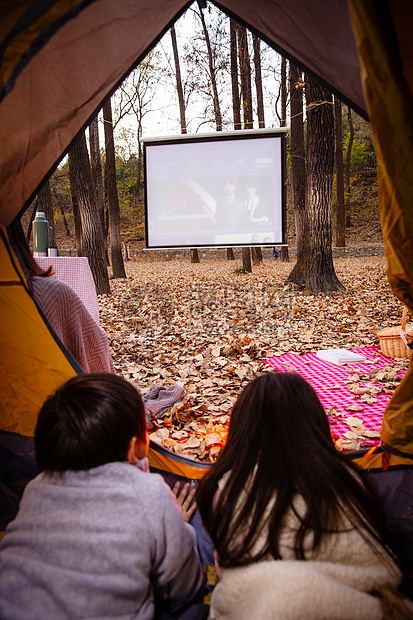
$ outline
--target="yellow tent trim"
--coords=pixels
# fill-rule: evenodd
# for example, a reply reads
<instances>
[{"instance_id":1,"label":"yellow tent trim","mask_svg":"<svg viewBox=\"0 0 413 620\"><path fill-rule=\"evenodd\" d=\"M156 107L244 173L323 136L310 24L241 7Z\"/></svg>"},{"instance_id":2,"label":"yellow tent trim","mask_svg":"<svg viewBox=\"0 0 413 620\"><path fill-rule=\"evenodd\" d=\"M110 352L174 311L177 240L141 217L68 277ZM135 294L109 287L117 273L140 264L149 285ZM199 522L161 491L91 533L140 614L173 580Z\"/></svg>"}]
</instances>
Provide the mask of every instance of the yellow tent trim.
<instances>
[{"instance_id":1,"label":"yellow tent trim","mask_svg":"<svg viewBox=\"0 0 413 620\"><path fill-rule=\"evenodd\" d=\"M0 224L1 235L3 239L3 243L0 244L0 263L1 267L0 286L7 286L14 284L22 285L27 289L27 280L23 271L8 242L7 235L7 230L5 226Z\"/></svg>"},{"instance_id":2,"label":"yellow tent trim","mask_svg":"<svg viewBox=\"0 0 413 620\"><path fill-rule=\"evenodd\" d=\"M148 453L149 467L168 472L190 479L202 479L210 467L210 464L200 463L193 463L188 459L179 457L168 451L162 448L152 441L151 441Z\"/></svg>"},{"instance_id":3,"label":"yellow tent trim","mask_svg":"<svg viewBox=\"0 0 413 620\"><path fill-rule=\"evenodd\" d=\"M351 460L355 463L362 469L367 470L386 470L387 468L391 468L403 466L413 467L413 459L384 452L374 453L369 455L368 453L364 456Z\"/></svg>"},{"instance_id":4,"label":"yellow tent trim","mask_svg":"<svg viewBox=\"0 0 413 620\"><path fill-rule=\"evenodd\" d=\"M71 377L77 374L49 330L28 290L17 260L7 240L5 227L1 225L0 261L2 277L0 283L0 312L2 319L0 326L0 346L1 350L0 363L0 430L15 432L27 436L33 436L38 413L45 399L60 385Z\"/></svg>"}]
</instances>

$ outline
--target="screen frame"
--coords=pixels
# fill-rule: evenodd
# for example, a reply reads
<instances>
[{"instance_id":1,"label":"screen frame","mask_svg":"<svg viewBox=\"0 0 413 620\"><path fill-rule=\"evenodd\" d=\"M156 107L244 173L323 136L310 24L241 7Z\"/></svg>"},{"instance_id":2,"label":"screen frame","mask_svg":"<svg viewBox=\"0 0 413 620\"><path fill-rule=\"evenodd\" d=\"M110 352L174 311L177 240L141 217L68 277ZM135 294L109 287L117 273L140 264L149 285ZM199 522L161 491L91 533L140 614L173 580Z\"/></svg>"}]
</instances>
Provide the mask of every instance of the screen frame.
<instances>
[{"instance_id":1,"label":"screen frame","mask_svg":"<svg viewBox=\"0 0 413 620\"><path fill-rule=\"evenodd\" d=\"M286 237L286 128L278 128L276 129L262 129L230 131L201 134L180 134L171 136L155 137L140 137L139 139L143 146L144 199L145 233L145 250L161 250L203 248L217 249L221 248L264 247L287 246ZM278 138L281 142L281 234L282 242L257 242L222 244L212 244L184 245L180 244L174 245L148 245L148 199L147 182L148 178L147 171L147 148L151 145L172 145L178 143L195 143L243 140L258 138Z\"/></svg>"}]
</instances>

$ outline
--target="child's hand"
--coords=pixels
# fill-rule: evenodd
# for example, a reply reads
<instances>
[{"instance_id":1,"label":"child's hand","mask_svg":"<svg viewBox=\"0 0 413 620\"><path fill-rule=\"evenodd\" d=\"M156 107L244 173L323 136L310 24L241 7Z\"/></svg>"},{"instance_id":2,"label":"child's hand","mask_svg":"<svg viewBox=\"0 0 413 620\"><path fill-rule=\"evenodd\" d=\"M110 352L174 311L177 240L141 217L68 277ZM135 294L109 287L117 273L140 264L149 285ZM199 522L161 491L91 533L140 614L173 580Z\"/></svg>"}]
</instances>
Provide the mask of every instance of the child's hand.
<instances>
[{"instance_id":1,"label":"child's hand","mask_svg":"<svg viewBox=\"0 0 413 620\"><path fill-rule=\"evenodd\" d=\"M189 522L191 517L195 511L197 506L194 496L196 491L195 485L190 491L190 487L189 483L185 483L181 489L181 483L176 482L172 490L177 499L182 515L184 521Z\"/></svg>"}]
</instances>

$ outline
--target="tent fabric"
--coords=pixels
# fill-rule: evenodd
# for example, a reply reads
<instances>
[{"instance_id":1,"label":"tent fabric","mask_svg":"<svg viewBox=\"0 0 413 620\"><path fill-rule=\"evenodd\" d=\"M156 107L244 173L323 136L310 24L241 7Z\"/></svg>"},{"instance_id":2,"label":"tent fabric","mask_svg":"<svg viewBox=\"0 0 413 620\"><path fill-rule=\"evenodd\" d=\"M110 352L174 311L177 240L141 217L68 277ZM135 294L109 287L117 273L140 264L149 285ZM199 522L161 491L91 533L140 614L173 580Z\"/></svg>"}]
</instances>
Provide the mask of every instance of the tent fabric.
<instances>
[{"instance_id":1,"label":"tent fabric","mask_svg":"<svg viewBox=\"0 0 413 620\"><path fill-rule=\"evenodd\" d=\"M403 573L402 591L413 601L413 521L412 517L413 503L413 464L410 468L390 469L386 471L372 470L369 474L369 478L382 500L385 512L390 545L399 560Z\"/></svg>"},{"instance_id":2,"label":"tent fabric","mask_svg":"<svg viewBox=\"0 0 413 620\"><path fill-rule=\"evenodd\" d=\"M0 153L0 222L9 225L33 194L40 183L57 162L81 128L85 125L107 96L147 52L169 24L189 4L183 0L100 0L83 4L78 16L72 19L69 9L65 20L61 12L57 12L56 32L31 58L16 77L12 88L0 103L0 142L2 146ZM49 10L52 14L61 3L52 2ZM16 53L15 62L17 66L21 57ZM26 4L31 8L41 0ZM33 28L38 27L35 20Z\"/></svg>"},{"instance_id":3,"label":"tent fabric","mask_svg":"<svg viewBox=\"0 0 413 620\"><path fill-rule=\"evenodd\" d=\"M0 341L1 354L0 359L0 430L17 433L26 436L33 436L38 411L47 396L51 393L64 381L76 374L72 358L65 355L44 322L34 301L30 295L21 269L8 241L6 230L2 225L0 229L0 260L1 268L0 291L0 314L1 318Z\"/></svg>"},{"instance_id":4,"label":"tent fabric","mask_svg":"<svg viewBox=\"0 0 413 620\"><path fill-rule=\"evenodd\" d=\"M387 264L387 275L394 294L413 311L413 121L412 117L413 101L413 70L411 44L407 45L406 24L412 25L413 15L413 4L405 2L378 2L374 0L348 0L362 66L362 75L377 158L380 210ZM411 363L408 371L386 409L382 425L381 442L405 454L413 454L413 367Z\"/></svg>"},{"instance_id":5,"label":"tent fabric","mask_svg":"<svg viewBox=\"0 0 413 620\"><path fill-rule=\"evenodd\" d=\"M54 33L58 29L60 19L66 21L69 15L75 15L85 3L78 0L65 0L58 2L44 0L36 3L21 1L2 3L2 20L0 24L0 39L3 43L0 48L0 55L2 60L0 68L0 101L11 90L15 78L28 61L35 55L40 48Z\"/></svg>"},{"instance_id":6,"label":"tent fabric","mask_svg":"<svg viewBox=\"0 0 413 620\"><path fill-rule=\"evenodd\" d=\"M4 528L7 523L15 516L20 498L25 486L38 472L35 460L33 436L38 413L46 397L62 383L81 370L78 364L57 340L46 324L30 294L27 280L8 239L7 231L4 226L0 226L0 347L1 351L0 362L0 529Z\"/></svg>"},{"instance_id":7,"label":"tent fabric","mask_svg":"<svg viewBox=\"0 0 413 620\"><path fill-rule=\"evenodd\" d=\"M350 458L361 468L367 470L370 481L376 489L383 503L386 516L389 544L399 560L404 575L402 587L402 591L413 600L413 461L413 457L403 457L390 453L380 447L372 453L372 450L363 450L350 454Z\"/></svg>"},{"instance_id":8,"label":"tent fabric","mask_svg":"<svg viewBox=\"0 0 413 620\"><path fill-rule=\"evenodd\" d=\"M33 25L9 43L2 58L6 65L2 79L9 93L1 100L0 129L0 222L10 224L17 214L30 199L44 178L54 167L77 134L127 73L142 59L171 23L190 3L182 0L100 0L93 2L49 2L50 8L36 19L36 6L45 4L44 0L23 3L33 16ZM346 0L334 0L327 9L322 1L292 0L287 3L283 0L225 0L217 5L249 23L264 39L316 75L348 101L361 113L366 113L356 47L350 24ZM13 32L12 13L0 22L3 42L8 40L8 27ZM33 31L37 38L29 38ZM74 8L79 14L73 17Z\"/></svg>"},{"instance_id":9,"label":"tent fabric","mask_svg":"<svg viewBox=\"0 0 413 620\"><path fill-rule=\"evenodd\" d=\"M325 85L362 116L366 117L366 105L362 87L358 54L346 0L331 0L327 2L323 0L219 0L216 5L245 23L270 45Z\"/></svg>"}]
</instances>

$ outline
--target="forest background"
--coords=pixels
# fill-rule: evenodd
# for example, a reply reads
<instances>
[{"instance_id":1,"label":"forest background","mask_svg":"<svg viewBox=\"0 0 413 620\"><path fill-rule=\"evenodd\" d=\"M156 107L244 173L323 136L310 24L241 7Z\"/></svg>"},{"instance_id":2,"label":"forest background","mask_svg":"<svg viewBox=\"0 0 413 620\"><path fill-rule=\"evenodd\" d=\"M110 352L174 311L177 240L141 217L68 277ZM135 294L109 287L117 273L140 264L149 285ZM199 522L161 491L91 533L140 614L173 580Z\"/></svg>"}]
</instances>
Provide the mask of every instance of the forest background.
<instances>
[{"instance_id":1,"label":"forest background","mask_svg":"<svg viewBox=\"0 0 413 620\"><path fill-rule=\"evenodd\" d=\"M139 136L207 132L258 127L274 128L287 126L287 241L290 247L297 247L296 208L294 200L291 152L291 94L305 94L305 76L297 71L296 83L292 83L291 66L274 51L214 7L203 9L194 4L124 82L92 122L87 132L87 150L77 144L59 166L23 218L23 224L30 238L30 222L37 207L43 208L51 225L55 227L56 241L60 252L76 250L78 255L96 252L96 240L81 239L97 233L82 230L82 210L91 210L93 218L99 212L103 237L115 263L116 253L127 244L132 255L145 246L143 156ZM333 245L356 245L382 242L378 208L375 156L369 124L340 103L340 122L342 161L339 166L344 185L345 229L337 240L337 216L339 205L337 190L337 166L331 170L332 192L330 204ZM307 149L307 117L305 107L301 114L304 156ZM123 277L122 267L114 264L113 277ZM96 275L98 292L109 292L108 284L103 286ZM85 188L91 181L93 186L85 197ZM91 258L92 273L96 261ZM76 152L80 158L76 166Z\"/></svg>"}]
</instances>

